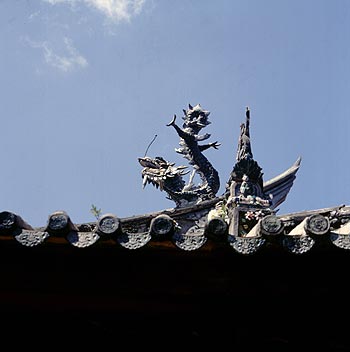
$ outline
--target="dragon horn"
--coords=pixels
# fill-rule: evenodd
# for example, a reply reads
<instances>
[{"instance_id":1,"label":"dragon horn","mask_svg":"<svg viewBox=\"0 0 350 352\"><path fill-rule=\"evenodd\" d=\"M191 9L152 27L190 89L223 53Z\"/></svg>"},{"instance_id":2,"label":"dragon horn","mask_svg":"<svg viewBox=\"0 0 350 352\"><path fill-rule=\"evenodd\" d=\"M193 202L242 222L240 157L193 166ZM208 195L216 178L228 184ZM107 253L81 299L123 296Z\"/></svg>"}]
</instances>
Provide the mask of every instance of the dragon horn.
<instances>
[{"instance_id":1,"label":"dragon horn","mask_svg":"<svg viewBox=\"0 0 350 352\"><path fill-rule=\"evenodd\" d=\"M194 107L190 104L188 104L189 109L192 110L193 108Z\"/></svg>"},{"instance_id":2,"label":"dragon horn","mask_svg":"<svg viewBox=\"0 0 350 352\"><path fill-rule=\"evenodd\" d=\"M173 120L169 123L165 126L171 126L175 124L176 116L176 114L174 114Z\"/></svg>"}]
</instances>

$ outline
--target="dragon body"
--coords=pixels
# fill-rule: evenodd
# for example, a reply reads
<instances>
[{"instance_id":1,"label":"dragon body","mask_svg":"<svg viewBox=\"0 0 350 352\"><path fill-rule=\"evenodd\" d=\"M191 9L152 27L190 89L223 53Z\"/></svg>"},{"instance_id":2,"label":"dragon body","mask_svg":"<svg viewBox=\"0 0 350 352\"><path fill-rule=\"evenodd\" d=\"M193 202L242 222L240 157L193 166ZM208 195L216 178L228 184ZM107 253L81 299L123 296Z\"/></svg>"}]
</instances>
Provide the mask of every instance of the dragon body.
<instances>
[{"instance_id":1,"label":"dragon body","mask_svg":"<svg viewBox=\"0 0 350 352\"><path fill-rule=\"evenodd\" d=\"M202 152L212 147L217 149L220 144L216 142L200 145L199 142L209 138L210 134L199 135L199 132L205 127L211 123L208 121L209 111L204 110L199 104L193 107L190 104L188 110L183 110L184 114L183 121L184 119L183 129L176 124L176 114L173 119L167 126L173 126L180 138L180 148L174 150L188 160L193 169L188 184L183 179L183 175L191 171L185 171L186 166L175 167L174 163L169 163L159 156L153 159L148 157L139 158L139 163L143 166L142 175L145 184L149 183L167 192L169 199L173 200L178 207L214 198L220 187L220 182L218 173ZM193 180L196 173L200 176L201 182L199 185L194 185Z\"/></svg>"}]
</instances>

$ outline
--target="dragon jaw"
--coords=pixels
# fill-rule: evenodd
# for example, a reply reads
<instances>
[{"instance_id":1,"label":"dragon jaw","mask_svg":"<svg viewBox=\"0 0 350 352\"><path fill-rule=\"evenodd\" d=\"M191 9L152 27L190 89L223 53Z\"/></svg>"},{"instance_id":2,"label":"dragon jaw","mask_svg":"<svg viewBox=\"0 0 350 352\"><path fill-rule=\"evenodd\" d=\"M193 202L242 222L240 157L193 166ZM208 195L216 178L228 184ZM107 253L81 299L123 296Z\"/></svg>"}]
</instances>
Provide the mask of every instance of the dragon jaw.
<instances>
[{"instance_id":1,"label":"dragon jaw","mask_svg":"<svg viewBox=\"0 0 350 352\"><path fill-rule=\"evenodd\" d=\"M162 191L163 191L166 183L170 182L176 178L182 179L182 175L183 176L190 172L186 170L188 166L177 166L176 168L174 163L170 163L165 160L161 157L152 158L148 157L141 157L137 159L142 167L143 165L142 176L143 181L142 184L144 189L147 184L151 184Z\"/></svg>"}]
</instances>

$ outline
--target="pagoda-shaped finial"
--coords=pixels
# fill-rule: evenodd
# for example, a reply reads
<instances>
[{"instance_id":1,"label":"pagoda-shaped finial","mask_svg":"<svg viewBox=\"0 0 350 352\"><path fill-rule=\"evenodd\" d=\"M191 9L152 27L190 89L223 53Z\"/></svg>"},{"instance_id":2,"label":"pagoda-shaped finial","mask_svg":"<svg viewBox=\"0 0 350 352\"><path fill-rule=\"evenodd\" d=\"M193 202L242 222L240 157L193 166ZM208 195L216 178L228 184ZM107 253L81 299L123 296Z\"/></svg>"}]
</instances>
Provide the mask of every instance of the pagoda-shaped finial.
<instances>
[{"instance_id":1,"label":"pagoda-shaped finial","mask_svg":"<svg viewBox=\"0 0 350 352\"><path fill-rule=\"evenodd\" d=\"M250 124L250 111L249 107L246 107L246 122L241 124L240 127L241 130L239 138L238 145L236 160L239 161L243 159L253 159L253 155L252 153L250 139L250 132L249 128Z\"/></svg>"},{"instance_id":2,"label":"pagoda-shaped finial","mask_svg":"<svg viewBox=\"0 0 350 352\"><path fill-rule=\"evenodd\" d=\"M262 169L254 159L251 147L250 134L250 110L248 106L246 109L246 122L240 124L240 133L236 158L236 162L231 172L230 177L226 185L225 195L229 203L235 204L235 206L242 206L268 208L274 209L284 201L293 183L300 165L300 158L286 171L267 182L263 183L263 174Z\"/></svg>"},{"instance_id":3,"label":"pagoda-shaped finial","mask_svg":"<svg viewBox=\"0 0 350 352\"><path fill-rule=\"evenodd\" d=\"M230 195L229 200L237 205L265 207L266 208L271 205L271 198L268 194L264 194L263 185L263 173L261 168L253 158L250 139L250 111L249 107L246 107L246 121L240 125L240 133L238 142L238 146L236 158L236 162L230 176L230 178L226 186L226 196Z\"/></svg>"}]
</instances>

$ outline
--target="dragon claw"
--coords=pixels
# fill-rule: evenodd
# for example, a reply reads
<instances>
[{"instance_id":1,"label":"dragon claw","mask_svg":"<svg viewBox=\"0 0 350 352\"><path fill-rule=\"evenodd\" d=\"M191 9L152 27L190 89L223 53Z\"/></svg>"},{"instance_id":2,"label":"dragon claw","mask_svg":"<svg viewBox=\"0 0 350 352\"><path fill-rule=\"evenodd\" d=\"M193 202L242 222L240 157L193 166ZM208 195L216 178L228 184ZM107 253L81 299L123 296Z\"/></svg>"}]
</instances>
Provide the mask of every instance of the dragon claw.
<instances>
[{"instance_id":1,"label":"dragon claw","mask_svg":"<svg viewBox=\"0 0 350 352\"><path fill-rule=\"evenodd\" d=\"M217 142L217 141L215 142L214 142L210 144L212 148L213 147L214 149L218 149L218 147L222 144Z\"/></svg>"}]
</instances>

